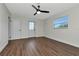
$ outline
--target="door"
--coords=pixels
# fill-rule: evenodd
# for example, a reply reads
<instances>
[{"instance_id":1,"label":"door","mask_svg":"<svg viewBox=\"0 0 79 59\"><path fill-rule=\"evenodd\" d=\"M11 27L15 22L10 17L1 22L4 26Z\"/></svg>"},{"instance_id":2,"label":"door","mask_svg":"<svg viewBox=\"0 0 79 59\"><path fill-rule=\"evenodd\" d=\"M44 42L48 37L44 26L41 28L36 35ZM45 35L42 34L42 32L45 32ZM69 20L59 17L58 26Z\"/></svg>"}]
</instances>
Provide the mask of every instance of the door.
<instances>
[{"instance_id":1,"label":"door","mask_svg":"<svg viewBox=\"0 0 79 59\"><path fill-rule=\"evenodd\" d=\"M16 19L15 19L11 21L11 33L12 39L17 39L21 38L21 21Z\"/></svg>"},{"instance_id":2,"label":"door","mask_svg":"<svg viewBox=\"0 0 79 59\"><path fill-rule=\"evenodd\" d=\"M35 37L35 22L33 21L28 21L28 36L31 37Z\"/></svg>"}]
</instances>

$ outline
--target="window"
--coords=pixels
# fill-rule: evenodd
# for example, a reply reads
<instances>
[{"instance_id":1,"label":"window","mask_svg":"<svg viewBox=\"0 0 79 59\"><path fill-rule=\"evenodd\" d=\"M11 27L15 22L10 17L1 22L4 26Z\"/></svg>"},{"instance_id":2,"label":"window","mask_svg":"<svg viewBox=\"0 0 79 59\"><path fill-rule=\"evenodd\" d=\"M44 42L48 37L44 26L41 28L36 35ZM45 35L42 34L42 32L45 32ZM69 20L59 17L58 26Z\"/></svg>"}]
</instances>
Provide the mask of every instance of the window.
<instances>
[{"instance_id":1,"label":"window","mask_svg":"<svg viewBox=\"0 0 79 59\"><path fill-rule=\"evenodd\" d=\"M65 16L61 17L55 20L53 24L54 24L54 28L68 28L68 16Z\"/></svg>"},{"instance_id":2,"label":"window","mask_svg":"<svg viewBox=\"0 0 79 59\"><path fill-rule=\"evenodd\" d=\"M34 22L30 21L29 24L29 30L34 30Z\"/></svg>"}]
</instances>

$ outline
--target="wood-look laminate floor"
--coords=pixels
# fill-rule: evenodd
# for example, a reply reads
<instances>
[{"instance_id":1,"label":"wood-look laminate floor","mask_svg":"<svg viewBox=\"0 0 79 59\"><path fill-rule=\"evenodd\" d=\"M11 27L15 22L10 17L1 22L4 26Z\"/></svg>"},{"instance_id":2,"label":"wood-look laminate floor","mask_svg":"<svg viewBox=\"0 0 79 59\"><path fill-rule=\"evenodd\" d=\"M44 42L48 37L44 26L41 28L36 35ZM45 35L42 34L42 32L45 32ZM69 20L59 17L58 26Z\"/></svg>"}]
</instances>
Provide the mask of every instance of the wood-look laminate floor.
<instances>
[{"instance_id":1,"label":"wood-look laminate floor","mask_svg":"<svg viewBox=\"0 0 79 59\"><path fill-rule=\"evenodd\" d=\"M62 42L58 42L54 40L53 40L43 37L39 38L33 38L25 39L15 40L9 41L9 43L5 48L0 54L2 56L75 56L79 55L79 48L74 47L67 44L61 43Z\"/></svg>"}]
</instances>

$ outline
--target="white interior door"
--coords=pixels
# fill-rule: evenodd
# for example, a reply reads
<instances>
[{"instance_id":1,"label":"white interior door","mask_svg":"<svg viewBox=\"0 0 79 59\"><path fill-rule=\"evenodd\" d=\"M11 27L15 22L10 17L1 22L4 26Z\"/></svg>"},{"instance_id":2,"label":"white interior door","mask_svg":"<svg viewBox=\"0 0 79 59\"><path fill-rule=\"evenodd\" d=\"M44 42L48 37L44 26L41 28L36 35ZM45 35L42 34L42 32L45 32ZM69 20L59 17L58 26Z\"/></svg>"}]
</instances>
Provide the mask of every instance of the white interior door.
<instances>
[{"instance_id":1,"label":"white interior door","mask_svg":"<svg viewBox=\"0 0 79 59\"><path fill-rule=\"evenodd\" d=\"M21 38L21 27L20 20L12 20L11 25L11 34L12 38L11 36L12 39L17 39Z\"/></svg>"},{"instance_id":2,"label":"white interior door","mask_svg":"<svg viewBox=\"0 0 79 59\"><path fill-rule=\"evenodd\" d=\"M28 36L31 37L35 37L35 22L33 21L28 21Z\"/></svg>"}]
</instances>

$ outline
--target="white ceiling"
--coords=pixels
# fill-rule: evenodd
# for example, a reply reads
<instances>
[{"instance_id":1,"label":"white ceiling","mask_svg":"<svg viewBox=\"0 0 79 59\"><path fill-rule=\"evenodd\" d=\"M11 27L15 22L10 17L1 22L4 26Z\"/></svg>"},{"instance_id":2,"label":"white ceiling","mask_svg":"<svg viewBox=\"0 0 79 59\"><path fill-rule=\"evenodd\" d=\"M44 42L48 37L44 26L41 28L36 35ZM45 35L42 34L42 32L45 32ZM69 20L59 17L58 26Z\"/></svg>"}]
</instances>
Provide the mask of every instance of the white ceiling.
<instances>
[{"instance_id":1,"label":"white ceiling","mask_svg":"<svg viewBox=\"0 0 79 59\"><path fill-rule=\"evenodd\" d=\"M32 7L32 3L7 3L5 4L11 13L12 15L23 16L29 18L43 19L44 19L50 16L64 11L69 9L70 8L74 7L78 5L77 3L73 4L75 3L40 3L40 7L41 5L40 9L50 11L50 13L42 13L35 16L33 14L37 11ZM36 6L37 6L37 4L33 4Z\"/></svg>"}]
</instances>

